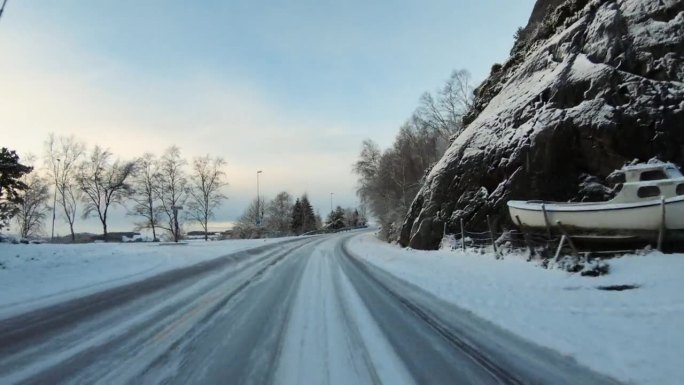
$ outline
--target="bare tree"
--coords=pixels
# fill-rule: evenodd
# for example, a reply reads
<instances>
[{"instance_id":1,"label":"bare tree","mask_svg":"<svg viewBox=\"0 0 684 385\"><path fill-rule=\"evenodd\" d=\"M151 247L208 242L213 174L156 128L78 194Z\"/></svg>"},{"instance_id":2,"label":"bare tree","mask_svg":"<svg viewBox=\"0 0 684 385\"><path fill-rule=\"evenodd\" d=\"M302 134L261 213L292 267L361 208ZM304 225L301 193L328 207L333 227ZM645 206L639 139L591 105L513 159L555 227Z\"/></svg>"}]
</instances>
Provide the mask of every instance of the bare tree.
<instances>
[{"instance_id":1,"label":"bare tree","mask_svg":"<svg viewBox=\"0 0 684 385\"><path fill-rule=\"evenodd\" d=\"M113 205L122 205L124 201L130 194L132 190L128 180L133 174L135 169L135 162L129 162L118 160L113 161L111 152L96 145L87 158L80 163L77 175L77 179L79 187L83 193L82 199L84 203L83 215L84 219L95 214L102 224L104 241L108 241L108 230L107 223L109 208Z\"/></svg>"},{"instance_id":2,"label":"bare tree","mask_svg":"<svg viewBox=\"0 0 684 385\"><path fill-rule=\"evenodd\" d=\"M179 242L181 235L181 220L178 215L178 212L186 202L188 198L188 180L184 169L187 163L181 156L180 148L173 146L165 151L160 160L158 172L155 185L156 194L159 198L160 207L165 220L160 222L159 227L169 232L172 236L175 242Z\"/></svg>"},{"instance_id":3,"label":"bare tree","mask_svg":"<svg viewBox=\"0 0 684 385\"><path fill-rule=\"evenodd\" d=\"M214 215L214 210L220 206L221 202L227 198L220 190L228 184L225 180L226 174L222 169L226 164L225 160L219 157L213 158L208 155L202 157L198 157L193 160L189 189L190 201L188 209L189 217L199 223L203 227L205 241L208 240L208 222Z\"/></svg>"},{"instance_id":4,"label":"bare tree","mask_svg":"<svg viewBox=\"0 0 684 385\"><path fill-rule=\"evenodd\" d=\"M265 202L264 202L263 198L255 198L250 203L243 214L238 220L233 229L233 237L244 239L247 238L259 238L263 235L264 228L256 226L257 220L260 216L260 207L264 207Z\"/></svg>"},{"instance_id":5,"label":"bare tree","mask_svg":"<svg viewBox=\"0 0 684 385\"><path fill-rule=\"evenodd\" d=\"M22 238L26 238L39 235L43 230L44 222L50 210L48 203L50 196L50 189L48 185L48 180L34 172L21 176L20 180L24 183L26 187L20 194L21 200L16 206L16 212L15 220L19 228L19 233ZM26 161L27 165L32 165L36 158L32 156L27 156Z\"/></svg>"},{"instance_id":6,"label":"bare tree","mask_svg":"<svg viewBox=\"0 0 684 385\"><path fill-rule=\"evenodd\" d=\"M427 92L422 95L419 106L415 111L413 119L417 120L424 125L439 133L448 142L451 136L459 134L463 128L462 119L464 115L472 107L473 93L473 88L470 73L465 70L454 70L442 88L437 91L435 96Z\"/></svg>"},{"instance_id":7,"label":"bare tree","mask_svg":"<svg viewBox=\"0 0 684 385\"><path fill-rule=\"evenodd\" d=\"M142 217L143 221L135 224L136 230L148 229L152 230L153 240L158 241L156 230L159 225L161 212L161 208L159 204L155 185L159 179L158 170L158 164L157 160L153 154L145 153L137 162L136 172L133 178L133 192L130 197L134 204L130 214Z\"/></svg>"},{"instance_id":8,"label":"bare tree","mask_svg":"<svg viewBox=\"0 0 684 385\"><path fill-rule=\"evenodd\" d=\"M271 231L280 235L288 234L291 229L291 224L293 205L293 200L290 194L284 191L276 195L277 196L266 205L266 210L265 227Z\"/></svg>"},{"instance_id":9,"label":"bare tree","mask_svg":"<svg viewBox=\"0 0 684 385\"><path fill-rule=\"evenodd\" d=\"M52 180L56 187L58 197L57 201L63 212L65 218L69 225L72 242L75 241L74 224L77 215L78 203L82 196L82 193L78 186L76 178L78 163L85 151L85 146L73 137L56 137L51 133L45 143L45 153L44 162Z\"/></svg>"}]
</instances>

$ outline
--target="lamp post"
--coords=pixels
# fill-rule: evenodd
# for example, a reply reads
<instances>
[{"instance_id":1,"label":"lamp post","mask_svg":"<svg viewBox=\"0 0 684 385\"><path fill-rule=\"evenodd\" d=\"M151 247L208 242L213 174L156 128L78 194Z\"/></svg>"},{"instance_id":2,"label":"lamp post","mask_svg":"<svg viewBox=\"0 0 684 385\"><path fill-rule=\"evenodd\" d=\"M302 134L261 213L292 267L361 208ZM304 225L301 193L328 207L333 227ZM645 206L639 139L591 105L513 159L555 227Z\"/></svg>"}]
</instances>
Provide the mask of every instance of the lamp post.
<instances>
[{"instance_id":1,"label":"lamp post","mask_svg":"<svg viewBox=\"0 0 684 385\"><path fill-rule=\"evenodd\" d=\"M334 193L332 191L330 194L330 208L332 214L333 211L333 197Z\"/></svg>"},{"instance_id":2,"label":"lamp post","mask_svg":"<svg viewBox=\"0 0 684 385\"><path fill-rule=\"evenodd\" d=\"M257 216L256 221L256 225L257 227L261 225L261 221L260 200L260 192L259 179L259 175L264 171L260 170L259 169L256 173L257 179L257 197L256 214Z\"/></svg>"},{"instance_id":3,"label":"lamp post","mask_svg":"<svg viewBox=\"0 0 684 385\"><path fill-rule=\"evenodd\" d=\"M61 161L58 157L58 159L56 159L57 163L57 168L55 172L55 187L53 197L53 210L51 234L51 242L54 242L54 229L56 214L56 198L58 186L59 165Z\"/></svg>"}]
</instances>

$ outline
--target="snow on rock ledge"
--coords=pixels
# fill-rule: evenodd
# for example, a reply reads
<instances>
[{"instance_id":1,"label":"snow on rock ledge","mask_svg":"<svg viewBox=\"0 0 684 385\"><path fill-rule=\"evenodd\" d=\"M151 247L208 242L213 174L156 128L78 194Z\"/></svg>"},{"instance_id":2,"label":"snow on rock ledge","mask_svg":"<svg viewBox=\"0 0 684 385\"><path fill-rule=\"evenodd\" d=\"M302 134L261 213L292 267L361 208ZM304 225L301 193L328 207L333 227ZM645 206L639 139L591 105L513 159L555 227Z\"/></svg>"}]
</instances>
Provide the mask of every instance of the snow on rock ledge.
<instances>
[{"instance_id":1,"label":"snow on rock ledge","mask_svg":"<svg viewBox=\"0 0 684 385\"><path fill-rule=\"evenodd\" d=\"M430 172L423 187L414 201L402 229L400 244L414 248L431 249L438 247L446 222L447 230L456 232L462 217L470 230L486 230L486 215L491 214L502 226L510 226L506 205L509 199L581 200L580 181L588 175L604 178L628 161L637 158L644 161L654 157L684 165L684 6L684 2L676 0L566 0L557 8L552 8L542 21L534 20L514 47L510 59L476 90L475 106L466 118L467 127Z\"/></svg>"}]
</instances>

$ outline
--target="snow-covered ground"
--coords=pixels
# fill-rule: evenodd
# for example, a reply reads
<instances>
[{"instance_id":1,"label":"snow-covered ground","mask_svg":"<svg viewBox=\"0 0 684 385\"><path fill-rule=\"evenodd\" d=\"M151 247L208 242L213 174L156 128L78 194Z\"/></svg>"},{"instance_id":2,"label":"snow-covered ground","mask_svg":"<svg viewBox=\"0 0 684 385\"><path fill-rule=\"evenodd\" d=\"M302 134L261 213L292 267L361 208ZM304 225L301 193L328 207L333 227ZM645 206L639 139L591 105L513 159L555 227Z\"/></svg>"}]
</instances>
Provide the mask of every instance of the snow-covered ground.
<instances>
[{"instance_id":1,"label":"snow-covered ground","mask_svg":"<svg viewBox=\"0 0 684 385\"><path fill-rule=\"evenodd\" d=\"M584 277L559 270L546 270L515 255L497 261L493 256L455 251L421 251L404 249L381 242L370 233L352 238L348 245L350 251L367 261L397 276L533 342L573 357L582 364L626 382L657 385L680 384L684 374L681 358L684 345L684 254L666 255L654 252L644 256L627 256L610 261L610 275L596 278ZM598 286L622 284L639 285L638 289L622 291L597 290Z\"/></svg>"},{"instance_id":2,"label":"snow-covered ground","mask_svg":"<svg viewBox=\"0 0 684 385\"><path fill-rule=\"evenodd\" d=\"M146 278L170 270L187 266L231 253L285 240L286 238L213 241L191 241L183 245L170 245L151 243L100 243L69 245L39 244L16 244L0 243L0 318L15 314Z\"/></svg>"}]
</instances>

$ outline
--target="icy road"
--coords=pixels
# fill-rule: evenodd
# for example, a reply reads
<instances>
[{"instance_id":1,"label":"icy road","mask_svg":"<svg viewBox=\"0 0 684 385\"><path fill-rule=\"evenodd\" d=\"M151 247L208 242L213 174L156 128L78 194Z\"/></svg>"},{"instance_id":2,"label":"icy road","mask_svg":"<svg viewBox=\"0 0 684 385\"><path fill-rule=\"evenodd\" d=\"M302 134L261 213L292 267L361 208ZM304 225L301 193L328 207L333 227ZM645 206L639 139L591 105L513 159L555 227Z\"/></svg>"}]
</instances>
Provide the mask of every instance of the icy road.
<instances>
[{"instance_id":1,"label":"icy road","mask_svg":"<svg viewBox=\"0 0 684 385\"><path fill-rule=\"evenodd\" d=\"M0 321L0 383L40 384L65 383L80 384L373 384L612 384L616 382L584 368L557 353L533 345L356 258L344 245L354 233L286 241L240 252L115 288Z\"/></svg>"}]
</instances>

